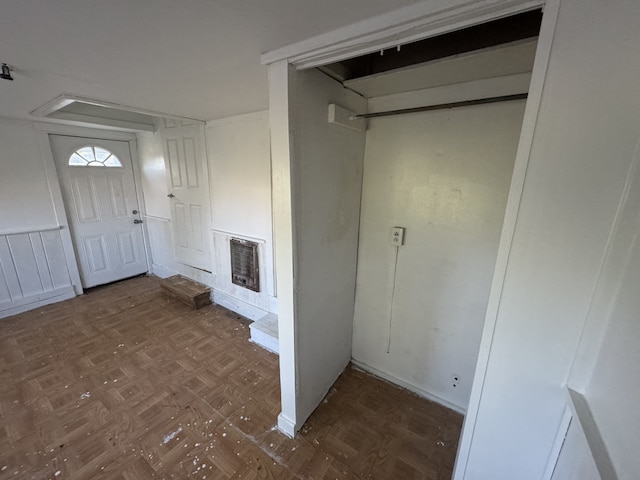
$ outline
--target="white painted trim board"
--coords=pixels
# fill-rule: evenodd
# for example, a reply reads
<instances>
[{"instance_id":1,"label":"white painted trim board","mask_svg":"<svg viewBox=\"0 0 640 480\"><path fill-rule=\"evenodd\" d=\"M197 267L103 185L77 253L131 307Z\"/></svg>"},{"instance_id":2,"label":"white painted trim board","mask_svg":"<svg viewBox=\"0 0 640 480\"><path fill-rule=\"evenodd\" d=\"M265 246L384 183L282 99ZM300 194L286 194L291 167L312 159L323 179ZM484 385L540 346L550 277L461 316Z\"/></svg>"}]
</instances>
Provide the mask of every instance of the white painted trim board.
<instances>
[{"instance_id":1,"label":"white painted trim board","mask_svg":"<svg viewBox=\"0 0 640 480\"><path fill-rule=\"evenodd\" d=\"M548 0L545 7L534 63L529 91L507 204L490 293L469 404L463 425L463 429L459 444L454 471L453 480L465 480L467 464L484 387L487 371L508 264L530 156L552 47L561 0Z\"/></svg>"},{"instance_id":2,"label":"white painted trim board","mask_svg":"<svg viewBox=\"0 0 640 480\"><path fill-rule=\"evenodd\" d=\"M50 304L73 298L76 296L73 286L69 286L63 287L50 291L16 300L11 302L7 305L0 305L0 319L5 318Z\"/></svg>"},{"instance_id":3,"label":"white painted trim board","mask_svg":"<svg viewBox=\"0 0 640 480\"><path fill-rule=\"evenodd\" d=\"M383 49L412 42L519 13L536 9L544 5L544 0L481 0L477 1L459 0L435 0L428 2L421 2L340 28L266 53L261 56L261 64L269 64L284 60L300 69L315 67L374 52Z\"/></svg>"},{"instance_id":4,"label":"white painted trim board","mask_svg":"<svg viewBox=\"0 0 640 480\"><path fill-rule=\"evenodd\" d=\"M0 236L17 235L35 233L60 230L64 227L58 225L56 226L49 226L26 228L12 229L0 231Z\"/></svg>"},{"instance_id":5,"label":"white painted trim board","mask_svg":"<svg viewBox=\"0 0 640 480\"><path fill-rule=\"evenodd\" d=\"M60 234L67 266L72 285L77 295L83 294L83 289L77 259L66 212L63 198L50 140L49 135L46 131L40 130L37 134L37 139L40 149L41 155L41 159L56 219L56 223L60 226Z\"/></svg>"},{"instance_id":6,"label":"white painted trim board","mask_svg":"<svg viewBox=\"0 0 640 480\"><path fill-rule=\"evenodd\" d=\"M228 294L215 289L212 290L213 295L213 299L215 303L235 312L251 320L256 321L263 317L269 313L255 306L234 297Z\"/></svg>"},{"instance_id":7,"label":"white painted trim board","mask_svg":"<svg viewBox=\"0 0 640 480\"><path fill-rule=\"evenodd\" d=\"M38 131L45 132L49 134L64 135L103 139L108 140L114 140L127 141L136 139L136 135L130 132L126 132L104 129L69 125L56 123L40 122L33 122L34 128Z\"/></svg>"},{"instance_id":8,"label":"white painted trim board","mask_svg":"<svg viewBox=\"0 0 640 480\"><path fill-rule=\"evenodd\" d=\"M37 117L45 117L50 114L59 110L64 107L76 102L130 112L161 118L167 118L182 121L186 121L204 124L205 122L201 120L178 116L141 108L79 96L76 95L62 94L47 102L43 105L30 112L30 115Z\"/></svg>"}]
</instances>

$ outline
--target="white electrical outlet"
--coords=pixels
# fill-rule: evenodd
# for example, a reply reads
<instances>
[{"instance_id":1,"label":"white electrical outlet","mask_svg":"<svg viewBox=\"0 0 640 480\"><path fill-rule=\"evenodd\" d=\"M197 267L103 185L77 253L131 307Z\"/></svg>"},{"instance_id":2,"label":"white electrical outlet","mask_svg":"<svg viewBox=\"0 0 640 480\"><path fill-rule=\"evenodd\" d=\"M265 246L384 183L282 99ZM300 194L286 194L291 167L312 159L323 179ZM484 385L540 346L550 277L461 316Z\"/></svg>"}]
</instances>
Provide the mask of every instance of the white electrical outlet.
<instances>
[{"instance_id":1,"label":"white electrical outlet","mask_svg":"<svg viewBox=\"0 0 640 480\"><path fill-rule=\"evenodd\" d=\"M398 247L402 245L403 245L405 227L392 227L390 241L392 245Z\"/></svg>"}]
</instances>

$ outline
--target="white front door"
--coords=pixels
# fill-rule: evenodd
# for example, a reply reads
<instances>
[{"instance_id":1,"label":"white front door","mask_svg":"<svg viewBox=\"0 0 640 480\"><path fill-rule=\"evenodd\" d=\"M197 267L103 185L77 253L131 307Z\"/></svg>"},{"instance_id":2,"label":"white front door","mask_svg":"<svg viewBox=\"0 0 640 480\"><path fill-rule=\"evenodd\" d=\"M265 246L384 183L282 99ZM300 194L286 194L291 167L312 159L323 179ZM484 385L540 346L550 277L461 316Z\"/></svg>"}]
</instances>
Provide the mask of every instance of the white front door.
<instances>
[{"instance_id":1,"label":"white front door","mask_svg":"<svg viewBox=\"0 0 640 480\"><path fill-rule=\"evenodd\" d=\"M147 266L141 221L134 180L131 154L128 142L55 135L51 135L50 139L60 181L84 288L108 283L144 273L148 270Z\"/></svg>"},{"instance_id":2,"label":"white front door","mask_svg":"<svg viewBox=\"0 0 640 480\"><path fill-rule=\"evenodd\" d=\"M169 120L162 121L160 132L162 137L169 191L168 196L171 200L171 210L175 251L178 262L211 272L212 268L208 240L208 226L210 222L210 203L209 184L206 155L204 148L204 128L202 124L190 124Z\"/></svg>"}]
</instances>

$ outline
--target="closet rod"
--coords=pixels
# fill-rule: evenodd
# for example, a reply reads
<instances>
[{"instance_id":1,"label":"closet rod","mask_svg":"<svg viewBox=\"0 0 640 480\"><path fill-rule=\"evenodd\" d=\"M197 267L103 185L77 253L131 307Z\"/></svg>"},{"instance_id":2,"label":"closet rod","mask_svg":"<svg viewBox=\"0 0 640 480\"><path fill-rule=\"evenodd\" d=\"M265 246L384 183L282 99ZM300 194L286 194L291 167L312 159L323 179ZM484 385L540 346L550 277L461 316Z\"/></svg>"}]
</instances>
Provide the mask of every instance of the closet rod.
<instances>
[{"instance_id":1,"label":"closet rod","mask_svg":"<svg viewBox=\"0 0 640 480\"><path fill-rule=\"evenodd\" d=\"M471 100L455 102L419 107L394 110L381 112L361 114L352 116L351 119L367 118L371 118L387 116L413 113L462 107L510 101L525 99L529 96L526 92L521 94L517 94L493 97Z\"/></svg>"}]
</instances>

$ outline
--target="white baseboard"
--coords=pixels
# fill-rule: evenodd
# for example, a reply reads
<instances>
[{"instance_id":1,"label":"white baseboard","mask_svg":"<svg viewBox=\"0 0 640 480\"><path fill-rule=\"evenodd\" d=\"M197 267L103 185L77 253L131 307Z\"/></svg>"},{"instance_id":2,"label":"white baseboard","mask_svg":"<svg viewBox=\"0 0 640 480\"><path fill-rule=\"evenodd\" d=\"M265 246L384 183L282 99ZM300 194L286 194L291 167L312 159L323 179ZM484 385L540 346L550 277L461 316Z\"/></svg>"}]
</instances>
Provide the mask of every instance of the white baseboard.
<instances>
[{"instance_id":1,"label":"white baseboard","mask_svg":"<svg viewBox=\"0 0 640 480\"><path fill-rule=\"evenodd\" d=\"M351 361L356 367L362 370L391 383L404 388L414 393L419 396L435 402L459 413L465 415L467 410L446 400L436 395L430 393L393 376L352 358Z\"/></svg>"},{"instance_id":2,"label":"white baseboard","mask_svg":"<svg viewBox=\"0 0 640 480\"><path fill-rule=\"evenodd\" d=\"M178 264L178 273L191 279L195 281L203 284L209 286L213 290L215 283L215 274L189 266L190 265Z\"/></svg>"},{"instance_id":3,"label":"white baseboard","mask_svg":"<svg viewBox=\"0 0 640 480\"><path fill-rule=\"evenodd\" d=\"M278 416L278 430L287 436L293 438L296 432L295 423L290 420L284 416L282 412Z\"/></svg>"},{"instance_id":4,"label":"white baseboard","mask_svg":"<svg viewBox=\"0 0 640 480\"><path fill-rule=\"evenodd\" d=\"M151 270L152 274L160 278L167 278L178 274L179 273L164 267L156 264L152 264L152 268Z\"/></svg>"},{"instance_id":5,"label":"white baseboard","mask_svg":"<svg viewBox=\"0 0 640 480\"><path fill-rule=\"evenodd\" d=\"M218 290L213 289L213 301L218 304L235 312L251 320L256 321L268 314L266 311Z\"/></svg>"},{"instance_id":6,"label":"white baseboard","mask_svg":"<svg viewBox=\"0 0 640 480\"><path fill-rule=\"evenodd\" d=\"M203 284L209 287L213 290L216 275L190 266L181 264L177 265L175 269L168 268L157 264L152 264L152 268L151 270L153 274L161 278L165 278L176 275L182 275L188 278Z\"/></svg>"},{"instance_id":7,"label":"white baseboard","mask_svg":"<svg viewBox=\"0 0 640 480\"><path fill-rule=\"evenodd\" d=\"M72 285L63 287L47 292L12 301L5 304L0 305L0 318L5 318L50 304L55 303L75 297L76 295L74 288Z\"/></svg>"},{"instance_id":8,"label":"white baseboard","mask_svg":"<svg viewBox=\"0 0 640 480\"><path fill-rule=\"evenodd\" d=\"M276 354L279 354L278 321L277 315L270 313L251 323L250 328L251 334L250 341Z\"/></svg>"}]
</instances>

